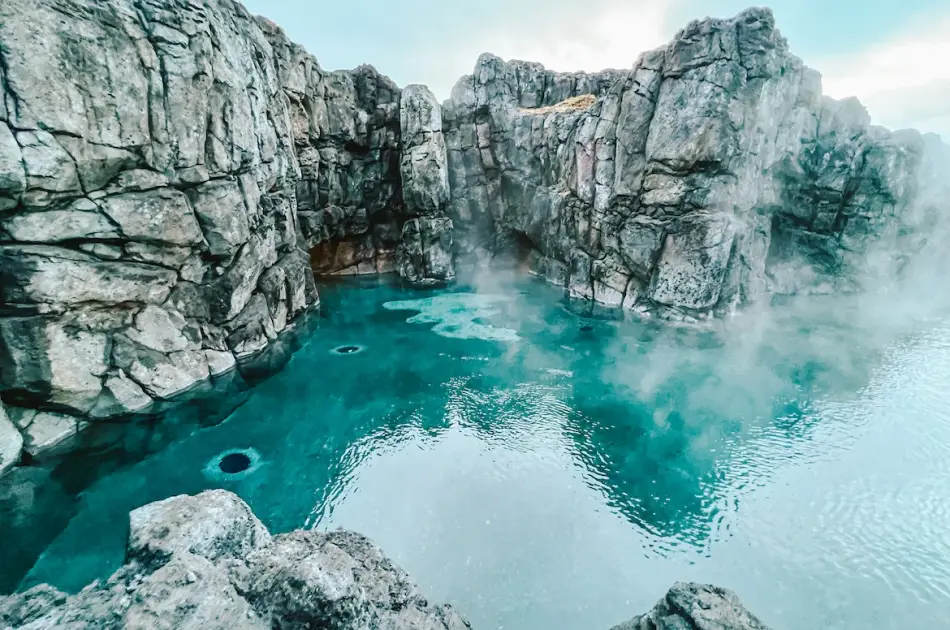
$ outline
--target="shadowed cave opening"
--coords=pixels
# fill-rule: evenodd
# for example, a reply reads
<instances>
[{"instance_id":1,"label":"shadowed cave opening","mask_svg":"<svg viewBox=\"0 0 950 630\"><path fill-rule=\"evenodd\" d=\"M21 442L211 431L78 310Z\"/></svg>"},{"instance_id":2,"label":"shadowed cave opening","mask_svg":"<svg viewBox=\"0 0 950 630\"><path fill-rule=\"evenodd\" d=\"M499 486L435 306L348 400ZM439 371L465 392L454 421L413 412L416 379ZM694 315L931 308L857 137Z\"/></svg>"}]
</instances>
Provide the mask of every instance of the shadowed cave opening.
<instances>
[{"instance_id":1,"label":"shadowed cave opening","mask_svg":"<svg viewBox=\"0 0 950 630\"><path fill-rule=\"evenodd\" d=\"M540 255L539 249L527 234L519 230L510 230L505 237L501 237L496 260L503 265L509 265L521 272L531 273L535 259Z\"/></svg>"}]
</instances>

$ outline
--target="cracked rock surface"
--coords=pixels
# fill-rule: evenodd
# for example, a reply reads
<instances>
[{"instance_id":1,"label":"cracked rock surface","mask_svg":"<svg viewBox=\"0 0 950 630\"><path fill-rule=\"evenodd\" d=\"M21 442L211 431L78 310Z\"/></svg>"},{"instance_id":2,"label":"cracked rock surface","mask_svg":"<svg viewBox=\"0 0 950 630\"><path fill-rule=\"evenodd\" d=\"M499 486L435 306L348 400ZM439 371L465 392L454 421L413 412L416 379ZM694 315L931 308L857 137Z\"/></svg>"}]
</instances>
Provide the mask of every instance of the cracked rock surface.
<instances>
[{"instance_id":1,"label":"cracked rock surface","mask_svg":"<svg viewBox=\"0 0 950 630\"><path fill-rule=\"evenodd\" d=\"M691 583L677 583L652 610L625 623L616 626L611 630L769 630L769 628L743 606L734 592L714 586Z\"/></svg>"},{"instance_id":2,"label":"cracked rock surface","mask_svg":"<svg viewBox=\"0 0 950 630\"><path fill-rule=\"evenodd\" d=\"M891 132L871 125L867 111L854 99L837 101L821 95L821 76L790 53L769 9L754 8L728 20L708 19L691 23L667 46L642 54L631 70L592 74L557 74L535 64L482 55L472 75L461 78L444 108L451 199L447 208L461 253L497 252L518 243L536 273L567 287L573 296L679 320L695 321L725 314L766 294L837 291L876 286L891 280L910 254L924 246L943 202L922 200L920 177L950 153L940 139L910 131Z\"/></svg>"},{"instance_id":3,"label":"cracked rock surface","mask_svg":"<svg viewBox=\"0 0 950 630\"><path fill-rule=\"evenodd\" d=\"M132 511L126 564L105 582L95 582L76 595L66 595L45 584L9 597L0 597L0 626L36 630L51 628L91 629L164 628L203 630L325 628L332 630L383 628L394 630L464 630L471 627L451 606L430 604L403 571L392 563L372 542L358 533L341 530L325 533L304 530L273 537L238 496L220 489L193 496L176 496Z\"/></svg>"}]
</instances>

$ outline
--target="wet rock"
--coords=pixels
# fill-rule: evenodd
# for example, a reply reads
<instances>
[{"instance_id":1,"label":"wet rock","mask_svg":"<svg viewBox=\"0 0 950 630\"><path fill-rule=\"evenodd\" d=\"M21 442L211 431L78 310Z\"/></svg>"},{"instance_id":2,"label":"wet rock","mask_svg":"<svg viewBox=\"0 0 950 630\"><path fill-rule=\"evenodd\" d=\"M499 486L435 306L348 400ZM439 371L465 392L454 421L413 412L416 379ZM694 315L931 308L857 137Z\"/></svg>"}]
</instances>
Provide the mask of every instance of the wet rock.
<instances>
[{"instance_id":1,"label":"wet rock","mask_svg":"<svg viewBox=\"0 0 950 630\"><path fill-rule=\"evenodd\" d=\"M276 261L276 245L273 239L274 232L261 236L255 234L241 249L234 261L222 275L212 283L210 291L210 303L212 320L217 323L232 319L244 309L254 294L260 277L264 270Z\"/></svg>"},{"instance_id":2,"label":"wet rock","mask_svg":"<svg viewBox=\"0 0 950 630\"><path fill-rule=\"evenodd\" d=\"M152 305L147 305L135 318L135 326L126 332L128 338L143 346L166 354L184 350L195 346L185 335L186 320L178 311L168 310Z\"/></svg>"},{"instance_id":3,"label":"wet rock","mask_svg":"<svg viewBox=\"0 0 950 630\"><path fill-rule=\"evenodd\" d=\"M137 343L124 335L115 335L112 354L114 364L121 369L145 391L153 398L164 400L171 399L208 379L210 374L206 355L202 350L195 348L165 354Z\"/></svg>"},{"instance_id":4,"label":"wet rock","mask_svg":"<svg viewBox=\"0 0 950 630\"><path fill-rule=\"evenodd\" d=\"M215 377L225 374L232 370L236 367L237 363L235 355L228 351L204 350L210 374Z\"/></svg>"},{"instance_id":5,"label":"wet rock","mask_svg":"<svg viewBox=\"0 0 950 630\"><path fill-rule=\"evenodd\" d=\"M95 419L107 418L132 414L144 411L150 408L155 401L138 384L131 380L123 370L119 369L108 375L105 381L103 394L97 401L95 407L91 410L89 415Z\"/></svg>"},{"instance_id":6,"label":"wet rock","mask_svg":"<svg viewBox=\"0 0 950 630\"><path fill-rule=\"evenodd\" d=\"M231 322L229 327L235 331L228 336L227 343L232 352L239 358L243 358L259 352L265 348L271 340L276 339L277 333L265 297L259 294L253 297L242 312Z\"/></svg>"},{"instance_id":7,"label":"wet rock","mask_svg":"<svg viewBox=\"0 0 950 630\"><path fill-rule=\"evenodd\" d=\"M14 407L8 407L7 412L10 418L16 426L22 436L23 451L36 458L53 451L63 443L75 437L81 428L82 422L76 417L59 413Z\"/></svg>"},{"instance_id":8,"label":"wet rock","mask_svg":"<svg viewBox=\"0 0 950 630\"><path fill-rule=\"evenodd\" d=\"M769 630L769 628L745 608L733 592L719 587L689 583L676 583L651 612L614 627L613 630Z\"/></svg>"},{"instance_id":9,"label":"wet rock","mask_svg":"<svg viewBox=\"0 0 950 630\"><path fill-rule=\"evenodd\" d=\"M44 317L0 319L0 370L8 389L29 399L42 396L55 404L83 413L90 409L102 390L101 376L108 370L107 338L105 334L89 332L76 327L67 327L59 321Z\"/></svg>"},{"instance_id":10,"label":"wet rock","mask_svg":"<svg viewBox=\"0 0 950 630\"><path fill-rule=\"evenodd\" d=\"M734 236L734 230L727 216L694 213L671 225L662 254L656 267L649 295L656 303L677 307L699 310L709 309L718 303L723 281L732 251Z\"/></svg>"},{"instance_id":11,"label":"wet rock","mask_svg":"<svg viewBox=\"0 0 950 630\"><path fill-rule=\"evenodd\" d=\"M23 439L18 429L9 418L2 403L0 403L0 475L8 471L20 461L21 453L23 445Z\"/></svg>"}]
</instances>

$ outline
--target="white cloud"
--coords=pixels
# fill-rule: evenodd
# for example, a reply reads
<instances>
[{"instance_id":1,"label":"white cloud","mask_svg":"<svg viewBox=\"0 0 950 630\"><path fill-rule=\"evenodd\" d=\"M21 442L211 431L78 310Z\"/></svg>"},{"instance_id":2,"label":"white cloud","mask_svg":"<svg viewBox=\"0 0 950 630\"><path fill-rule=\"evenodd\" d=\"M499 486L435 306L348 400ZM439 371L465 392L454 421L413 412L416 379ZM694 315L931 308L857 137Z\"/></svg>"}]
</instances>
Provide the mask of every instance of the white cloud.
<instances>
[{"instance_id":1,"label":"white cloud","mask_svg":"<svg viewBox=\"0 0 950 630\"><path fill-rule=\"evenodd\" d=\"M867 107L875 123L894 128L912 127L941 134L945 140L950 141L950 12L924 23L916 23L888 41L876 44L863 51L849 55L816 60L813 65L824 74L823 86L826 93L837 98L857 96Z\"/></svg>"},{"instance_id":2,"label":"white cloud","mask_svg":"<svg viewBox=\"0 0 950 630\"><path fill-rule=\"evenodd\" d=\"M671 39L676 29L671 27L670 16L683 0L588 0L584 2L551 0L547 8L526 16L509 16L508 20L477 24L479 28L463 33L458 33L448 51L425 50L425 65L430 68L430 87L442 98L447 97L452 85L459 77L472 71L479 53L490 52L506 59L517 59L540 62L550 69L561 71L597 71L607 68L630 68L640 53L665 44Z\"/></svg>"},{"instance_id":3,"label":"white cloud","mask_svg":"<svg viewBox=\"0 0 950 630\"><path fill-rule=\"evenodd\" d=\"M668 0L641 0L640 2L609 4L585 15L581 21L559 20L543 32L537 32L530 38L510 39L502 44L503 56L508 56L539 61L552 69L563 71L587 70L595 71L607 68L630 68L640 53L668 43L673 33L669 28L669 17L675 8L675 2Z\"/></svg>"}]
</instances>

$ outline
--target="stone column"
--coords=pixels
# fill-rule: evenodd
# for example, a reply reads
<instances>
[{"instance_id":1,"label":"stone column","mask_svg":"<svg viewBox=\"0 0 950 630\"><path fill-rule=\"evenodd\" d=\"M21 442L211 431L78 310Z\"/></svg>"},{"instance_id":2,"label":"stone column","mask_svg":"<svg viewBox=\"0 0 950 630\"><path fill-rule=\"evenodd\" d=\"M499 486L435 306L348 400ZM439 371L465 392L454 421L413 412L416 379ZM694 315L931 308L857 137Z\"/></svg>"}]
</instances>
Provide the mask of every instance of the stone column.
<instances>
[{"instance_id":1,"label":"stone column","mask_svg":"<svg viewBox=\"0 0 950 630\"><path fill-rule=\"evenodd\" d=\"M446 147L442 127L442 110L434 95L426 86L410 85L403 90L400 111L402 150L400 165L404 204L410 217L404 225L397 254L397 268L402 278L415 285L429 285L452 281L455 277L453 254L452 222L444 213L449 200L449 190Z\"/></svg>"}]
</instances>

